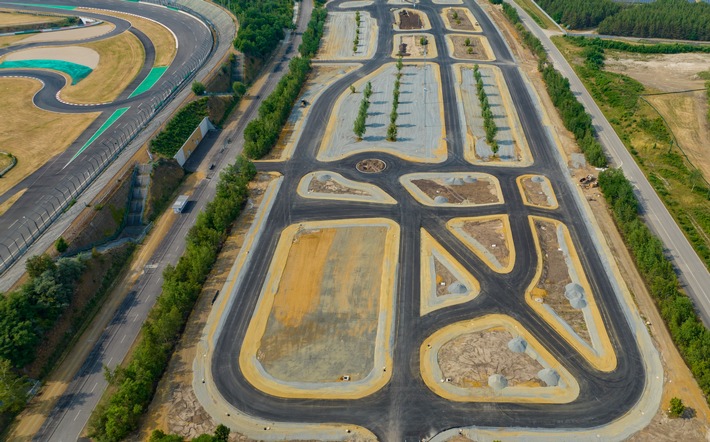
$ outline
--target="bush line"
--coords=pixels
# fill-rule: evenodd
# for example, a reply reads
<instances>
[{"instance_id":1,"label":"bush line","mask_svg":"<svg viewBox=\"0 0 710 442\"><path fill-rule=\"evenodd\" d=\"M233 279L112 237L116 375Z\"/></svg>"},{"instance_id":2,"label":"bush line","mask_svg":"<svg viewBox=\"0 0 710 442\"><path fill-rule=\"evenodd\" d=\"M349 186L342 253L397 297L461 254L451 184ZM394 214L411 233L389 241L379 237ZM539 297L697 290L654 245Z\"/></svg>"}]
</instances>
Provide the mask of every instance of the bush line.
<instances>
[{"instance_id":1,"label":"bush line","mask_svg":"<svg viewBox=\"0 0 710 442\"><path fill-rule=\"evenodd\" d=\"M613 216L651 295L656 303L674 342L695 377L707 400L710 393L710 333L698 318L692 302L681 289L672 264L664 252L663 244L644 223L639 213L639 205L631 184L619 169L607 169L599 174L600 188L612 211ZM590 158L606 160L598 143L595 139L590 117L584 113L584 109L571 92L568 81L548 64L546 55L539 58L538 68L542 73L550 95L568 129L572 131L590 163L595 164ZM536 48L541 47L541 42L518 23L514 23L527 45L537 55ZM593 146L593 152L584 149L584 145ZM599 146L599 157L595 147Z\"/></svg>"},{"instance_id":2,"label":"bush line","mask_svg":"<svg viewBox=\"0 0 710 442\"><path fill-rule=\"evenodd\" d=\"M208 116L207 105L208 98L206 97L192 102L183 107L169 122L165 128L150 142L150 148L151 152L171 158L175 155L197 127L204 117Z\"/></svg>"}]
</instances>

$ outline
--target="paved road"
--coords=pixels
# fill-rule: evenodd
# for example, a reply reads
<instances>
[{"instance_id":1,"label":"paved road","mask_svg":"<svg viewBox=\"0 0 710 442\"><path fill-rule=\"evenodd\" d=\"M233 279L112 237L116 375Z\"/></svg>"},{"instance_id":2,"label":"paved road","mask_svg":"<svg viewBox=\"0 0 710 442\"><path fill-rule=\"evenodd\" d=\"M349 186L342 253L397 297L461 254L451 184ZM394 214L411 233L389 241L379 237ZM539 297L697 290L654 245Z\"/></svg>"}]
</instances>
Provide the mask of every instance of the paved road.
<instances>
[{"instance_id":1,"label":"paved road","mask_svg":"<svg viewBox=\"0 0 710 442\"><path fill-rule=\"evenodd\" d=\"M215 46L210 29L195 17L166 8L153 5L113 0L99 0L90 3L91 7L138 14L163 23L178 36L179 46L174 59L165 74L151 90L133 98L127 98L148 74L155 58L155 48L143 33L133 28L129 30L141 40L145 47L144 65L138 75L125 91L114 102L91 106L70 105L57 100L56 92L64 86L64 78L54 72L22 69L0 70L0 76L21 75L39 78L46 85L34 98L35 105L46 110L71 113L102 111L100 115L89 127L67 150L50 161L0 197L0 203L24 187L28 190L0 219L0 263L10 262L10 257L16 257L28 249L43 228L48 226L62 211L63 207L93 181L106 164L111 164L120 153L120 148L134 137L140 137L138 132L142 124L155 112L166 106L179 91L178 86L186 77L195 72L216 52L224 53L228 45ZM72 160L84 145L116 109L129 108L104 134L99 137L82 153ZM117 28L125 30L130 25L127 21L95 12L82 14L117 24ZM60 0L46 2L80 6L89 4L80 0ZM42 10L38 5L13 5L13 9ZM16 47L7 47L2 52L16 51ZM6 265L0 265L0 271L5 270ZM73 42L62 42L67 45Z\"/></svg>"},{"instance_id":2,"label":"paved road","mask_svg":"<svg viewBox=\"0 0 710 442\"><path fill-rule=\"evenodd\" d=\"M242 144L233 141L242 138L245 125L255 116L262 101L273 90L286 69L275 70L276 65L294 56L311 13L313 4L312 0L304 0L296 31L282 44L266 70L270 73L260 90L252 92L263 98L252 100L232 131L211 134L203 143L186 167L190 169L201 169L208 177L198 184L194 190L187 211L180 215L156 250L143 274L135 284L127 298L117 311L114 318L96 343L92 343L94 348L43 426L34 439L52 441L74 441L81 432L107 385L102 372L103 365L113 368L122 361L137 335L161 288L163 270L169 264L175 264L184 251L186 235L194 223L197 215L215 196L218 173L241 152ZM209 173L207 165L216 164L215 170ZM234 140L228 144L227 139Z\"/></svg>"},{"instance_id":3,"label":"paved road","mask_svg":"<svg viewBox=\"0 0 710 442\"><path fill-rule=\"evenodd\" d=\"M655 234L659 236L678 271L680 280L686 291L693 300L705 325L710 327L710 273L704 263L699 257L641 170L572 68L548 36L529 16L526 12L515 3L511 2L517 9L526 26L541 40L555 66L570 82L571 88L591 115L601 143L616 165L622 168L624 173L634 186L642 208L643 216Z\"/></svg>"},{"instance_id":4,"label":"paved road","mask_svg":"<svg viewBox=\"0 0 710 442\"><path fill-rule=\"evenodd\" d=\"M477 4L466 0L484 30L498 59L492 63L502 70L536 162L531 167L511 168L467 164L463 155L464 146L455 96L452 60L446 54L440 7L426 0L416 6L428 14L440 56L434 61L440 64L449 158L442 164L412 163L385 153L356 154L342 160L324 163L315 158L336 99L355 81L389 61L393 38L391 5L381 3L361 8L377 19L380 30L377 53L359 69L333 83L313 105L302 136L290 161L258 164L259 169L283 172L285 178L265 225L259 246L253 251L241 285L233 291L238 298L230 310L212 354L211 376L224 399L245 413L271 421L300 422L342 422L360 425L374 432L383 441L419 441L447 428L473 425L517 427L590 427L605 424L627 412L637 401L644 386L645 376L640 353L589 232L584 213L574 198L567 172L560 166L557 149L547 135L525 83L503 39ZM301 221L351 218L387 217L401 225L397 302L395 314L394 369L391 381L381 391L360 400L292 400L269 396L254 388L242 375L237 358L282 228ZM570 404L558 405L491 403L454 403L437 396L424 385L419 373L419 346L423 339L446 324L489 313L506 313L522 323L578 380L581 390L579 398ZM539 215L557 219L567 224L588 276L617 355L618 367L608 374L595 370L562 338L527 306L523 297L538 264L527 215ZM422 206L409 196L398 180L405 172L474 171L493 174L500 180L506 206L467 208L439 208ZM469 302L419 317L420 287L420 230L424 226L481 284L481 295ZM514 270L506 275L497 274L476 257L445 228L444 223L452 217L485 215L506 212L510 217L517 256ZM296 194L297 183L305 174L317 170L330 170L357 181L364 181L377 185L400 201L396 206L304 199ZM525 172L548 175L562 207L549 212L523 205L514 179ZM355 163L369 157L381 158L389 165L384 173L367 175L356 172ZM340 0L328 3L330 10L337 10Z\"/></svg>"}]
</instances>

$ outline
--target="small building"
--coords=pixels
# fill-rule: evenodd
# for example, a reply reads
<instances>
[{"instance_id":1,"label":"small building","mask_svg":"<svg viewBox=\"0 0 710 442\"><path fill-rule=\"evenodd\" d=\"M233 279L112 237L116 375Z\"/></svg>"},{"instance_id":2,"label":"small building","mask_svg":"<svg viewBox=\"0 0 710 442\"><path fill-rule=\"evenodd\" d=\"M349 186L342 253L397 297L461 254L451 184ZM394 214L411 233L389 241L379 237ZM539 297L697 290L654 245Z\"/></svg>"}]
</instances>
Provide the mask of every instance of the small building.
<instances>
[{"instance_id":1,"label":"small building","mask_svg":"<svg viewBox=\"0 0 710 442\"><path fill-rule=\"evenodd\" d=\"M180 195L176 200L172 207L175 214L181 213L184 210L187 205L189 197L188 195Z\"/></svg>"}]
</instances>

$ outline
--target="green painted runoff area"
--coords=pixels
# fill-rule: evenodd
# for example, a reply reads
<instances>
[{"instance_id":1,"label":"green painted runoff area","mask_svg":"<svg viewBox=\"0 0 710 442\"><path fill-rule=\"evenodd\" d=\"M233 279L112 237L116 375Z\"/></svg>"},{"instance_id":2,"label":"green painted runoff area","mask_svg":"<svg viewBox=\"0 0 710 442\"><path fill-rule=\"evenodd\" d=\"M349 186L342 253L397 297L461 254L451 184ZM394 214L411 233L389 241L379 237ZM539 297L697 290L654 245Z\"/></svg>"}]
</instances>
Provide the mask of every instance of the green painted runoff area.
<instances>
[{"instance_id":1,"label":"green painted runoff area","mask_svg":"<svg viewBox=\"0 0 710 442\"><path fill-rule=\"evenodd\" d=\"M162 76L168 68L167 66L163 67L153 67L146 77L138 86L128 98L132 98L145 92L152 88Z\"/></svg>"},{"instance_id":2,"label":"green painted runoff area","mask_svg":"<svg viewBox=\"0 0 710 442\"><path fill-rule=\"evenodd\" d=\"M69 161L64 167L65 167L75 160L81 153L86 150L90 144L104 132L118 119L131 107L124 107L126 108L121 108L115 111L94 134L82 147Z\"/></svg>"},{"instance_id":3,"label":"green painted runoff area","mask_svg":"<svg viewBox=\"0 0 710 442\"><path fill-rule=\"evenodd\" d=\"M76 84L87 76L92 72L92 69L83 65L71 62L60 60L37 59L33 60L27 60L5 61L0 64L0 68L10 69L15 68L25 68L48 69L60 71L66 73L72 78L72 85Z\"/></svg>"},{"instance_id":4,"label":"green painted runoff area","mask_svg":"<svg viewBox=\"0 0 710 442\"><path fill-rule=\"evenodd\" d=\"M8 4L20 5L38 7L49 8L67 10L73 10L77 8L75 6L61 5L51 5L43 4L35 3L37 4L29 3L10 3Z\"/></svg>"}]
</instances>

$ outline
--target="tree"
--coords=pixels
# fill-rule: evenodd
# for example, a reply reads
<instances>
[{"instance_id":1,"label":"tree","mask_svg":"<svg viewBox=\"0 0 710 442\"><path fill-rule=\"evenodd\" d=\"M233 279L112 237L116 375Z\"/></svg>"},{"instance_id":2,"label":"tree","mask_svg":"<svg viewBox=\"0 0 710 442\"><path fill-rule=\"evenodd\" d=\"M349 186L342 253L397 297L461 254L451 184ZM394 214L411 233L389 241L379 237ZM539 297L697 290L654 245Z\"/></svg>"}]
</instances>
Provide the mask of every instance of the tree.
<instances>
[{"instance_id":1,"label":"tree","mask_svg":"<svg viewBox=\"0 0 710 442\"><path fill-rule=\"evenodd\" d=\"M36 255L29 258L26 262L26 270L30 278L34 278L38 277L43 273L48 270L55 270L56 266L52 258L45 254L40 255Z\"/></svg>"},{"instance_id":2,"label":"tree","mask_svg":"<svg viewBox=\"0 0 710 442\"><path fill-rule=\"evenodd\" d=\"M351 93L353 94L357 92L355 86L353 85L351 85L350 88Z\"/></svg>"},{"instance_id":3,"label":"tree","mask_svg":"<svg viewBox=\"0 0 710 442\"><path fill-rule=\"evenodd\" d=\"M239 81L235 81L232 85L232 89L234 93L237 97L241 97L246 93L247 89L246 85L243 83Z\"/></svg>"},{"instance_id":4,"label":"tree","mask_svg":"<svg viewBox=\"0 0 710 442\"><path fill-rule=\"evenodd\" d=\"M11 362L4 358L0 358L0 412L6 412L15 413L20 411L26 403L28 391L30 387L30 381L24 376L18 375L12 368Z\"/></svg>"},{"instance_id":5,"label":"tree","mask_svg":"<svg viewBox=\"0 0 710 442\"><path fill-rule=\"evenodd\" d=\"M686 409L686 407L683 403L681 399L676 397L671 398L668 412L671 417L678 417L682 416Z\"/></svg>"},{"instance_id":6,"label":"tree","mask_svg":"<svg viewBox=\"0 0 710 442\"><path fill-rule=\"evenodd\" d=\"M192 84L192 90L195 95L202 95L205 93L206 89L205 85L203 83L196 81L195 80Z\"/></svg>"},{"instance_id":7,"label":"tree","mask_svg":"<svg viewBox=\"0 0 710 442\"><path fill-rule=\"evenodd\" d=\"M230 431L230 429L224 425L221 424L216 427L214 434L214 440L217 442L228 442Z\"/></svg>"},{"instance_id":8,"label":"tree","mask_svg":"<svg viewBox=\"0 0 710 442\"><path fill-rule=\"evenodd\" d=\"M464 42L464 45L468 47L469 46L471 45L471 40L470 38L466 38Z\"/></svg>"},{"instance_id":9,"label":"tree","mask_svg":"<svg viewBox=\"0 0 710 442\"><path fill-rule=\"evenodd\" d=\"M428 41L426 37L422 36L419 41L421 46L426 46L428 43Z\"/></svg>"},{"instance_id":10,"label":"tree","mask_svg":"<svg viewBox=\"0 0 710 442\"><path fill-rule=\"evenodd\" d=\"M60 253L64 253L68 248L68 244L64 238L60 236L55 242L55 246L56 250Z\"/></svg>"},{"instance_id":11,"label":"tree","mask_svg":"<svg viewBox=\"0 0 710 442\"><path fill-rule=\"evenodd\" d=\"M396 65L397 70L400 71L401 71L403 67L403 63L402 58L403 57L399 56Z\"/></svg>"},{"instance_id":12,"label":"tree","mask_svg":"<svg viewBox=\"0 0 710 442\"><path fill-rule=\"evenodd\" d=\"M392 123L388 126L387 132L387 136L386 139L393 142L396 141L397 137L397 128L396 124Z\"/></svg>"}]
</instances>

